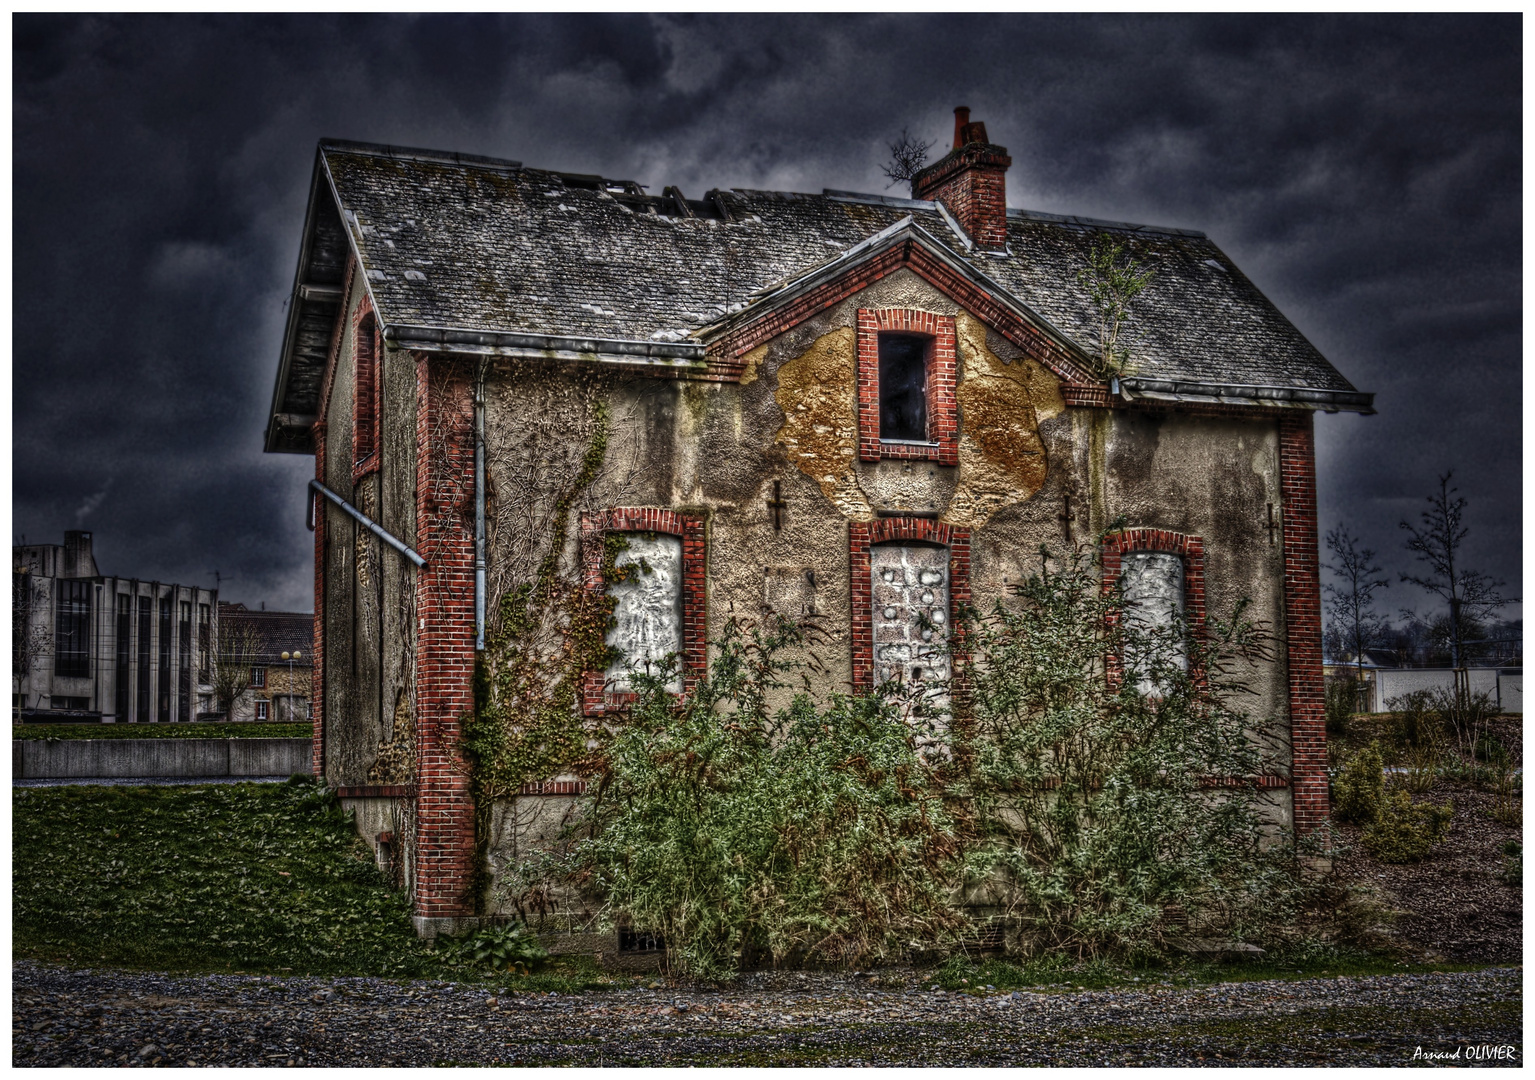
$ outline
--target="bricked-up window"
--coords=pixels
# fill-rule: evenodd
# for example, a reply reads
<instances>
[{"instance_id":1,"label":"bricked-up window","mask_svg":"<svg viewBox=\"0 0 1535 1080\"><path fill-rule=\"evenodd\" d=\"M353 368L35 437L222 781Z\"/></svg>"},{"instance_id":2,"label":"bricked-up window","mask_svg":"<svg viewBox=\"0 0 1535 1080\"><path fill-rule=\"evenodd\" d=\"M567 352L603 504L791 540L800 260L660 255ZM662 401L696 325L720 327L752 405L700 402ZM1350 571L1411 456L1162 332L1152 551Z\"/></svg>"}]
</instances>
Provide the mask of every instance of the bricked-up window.
<instances>
[{"instance_id":1,"label":"bricked-up window","mask_svg":"<svg viewBox=\"0 0 1535 1080\"><path fill-rule=\"evenodd\" d=\"M607 593L614 601L614 624L607 635L607 644L615 650L614 660L605 673L608 685L618 692L631 691L631 668L656 670L668 655L683 653L682 613L682 537L658 534L623 533L624 548L615 556L614 565L625 574L623 580L608 583ZM667 687L673 692L682 691L680 671Z\"/></svg>"},{"instance_id":2,"label":"bricked-up window","mask_svg":"<svg viewBox=\"0 0 1535 1080\"><path fill-rule=\"evenodd\" d=\"M947 681L951 670L946 644L949 615L949 549L933 544L890 542L873 546L870 553L874 641L874 682L917 686Z\"/></svg>"},{"instance_id":3,"label":"bricked-up window","mask_svg":"<svg viewBox=\"0 0 1535 1080\"><path fill-rule=\"evenodd\" d=\"M1203 540L1199 537L1160 529L1137 528L1107 535L1103 542L1104 589L1120 588L1125 601L1124 612L1127 628L1154 633L1181 624L1187 634L1202 635L1205 623ZM1173 662L1187 671L1188 660L1185 646L1179 646ZM1155 691L1153 680L1142 678L1139 688L1143 693ZM1133 655L1124 659L1133 662Z\"/></svg>"},{"instance_id":4,"label":"bricked-up window","mask_svg":"<svg viewBox=\"0 0 1535 1080\"><path fill-rule=\"evenodd\" d=\"M70 677L85 677L90 675L90 596L91 582L62 579L57 579L56 585L55 636L55 675Z\"/></svg>"},{"instance_id":5,"label":"bricked-up window","mask_svg":"<svg viewBox=\"0 0 1535 1080\"><path fill-rule=\"evenodd\" d=\"M860 309L858 313L857 348L859 460L876 461L887 458L929 460L952 466L958 463L957 359L955 317L904 309Z\"/></svg>"},{"instance_id":6,"label":"bricked-up window","mask_svg":"<svg viewBox=\"0 0 1535 1080\"><path fill-rule=\"evenodd\" d=\"M880 440L928 441L926 378L931 338L906 334L882 333L878 336L880 432Z\"/></svg>"},{"instance_id":7,"label":"bricked-up window","mask_svg":"<svg viewBox=\"0 0 1535 1080\"><path fill-rule=\"evenodd\" d=\"M944 647L951 644L958 607L970 602L970 532L929 518L899 516L849 524L850 550L853 685L856 691L866 691L885 681L926 684L950 679L951 657Z\"/></svg>"},{"instance_id":8,"label":"bricked-up window","mask_svg":"<svg viewBox=\"0 0 1535 1080\"><path fill-rule=\"evenodd\" d=\"M581 515L581 537L585 587L593 597L606 593L615 601L617 624L607 638L628 661L655 661L669 653L680 653L681 675L673 689L685 692L702 673L707 660L706 618L706 543L704 520L669 510L645 508L621 508ZM583 686L583 711L590 716L633 702L626 664L616 664L604 671L588 671ZM630 574L625 582L605 581L603 565L609 534L621 534L629 547L614 556L615 566L632 566L643 560L651 572Z\"/></svg>"},{"instance_id":9,"label":"bricked-up window","mask_svg":"<svg viewBox=\"0 0 1535 1080\"><path fill-rule=\"evenodd\" d=\"M358 322L355 335L355 353L354 452L353 459L356 469L365 470L373 464L378 447L378 425L379 388L376 322L370 311Z\"/></svg>"},{"instance_id":10,"label":"bricked-up window","mask_svg":"<svg viewBox=\"0 0 1535 1080\"><path fill-rule=\"evenodd\" d=\"M1181 669L1187 670L1187 652L1180 635L1172 641L1168 638L1182 628L1185 603L1183 560L1179 555L1165 552L1133 552L1123 555L1119 579L1123 595L1126 627L1144 635L1141 650L1147 653L1145 658L1136 656L1133 647L1127 647L1126 664L1144 668L1156 641L1173 651L1172 662ZM1151 693L1157 688L1155 680L1144 674L1138 686L1142 693Z\"/></svg>"}]
</instances>

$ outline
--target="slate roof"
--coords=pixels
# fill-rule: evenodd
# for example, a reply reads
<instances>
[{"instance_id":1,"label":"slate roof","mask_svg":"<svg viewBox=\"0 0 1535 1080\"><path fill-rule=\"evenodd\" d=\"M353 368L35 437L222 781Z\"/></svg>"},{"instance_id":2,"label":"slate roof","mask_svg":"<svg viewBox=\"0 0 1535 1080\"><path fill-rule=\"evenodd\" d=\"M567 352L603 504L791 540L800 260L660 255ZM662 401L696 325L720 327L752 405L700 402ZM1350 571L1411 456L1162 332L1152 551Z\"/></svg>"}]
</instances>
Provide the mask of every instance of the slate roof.
<instances>
[{"instance_id":1,"label":"slate roof","mask_svg":"<svg viewBox=\"0 0 1535 1080\"><path fill-rule=\"evenodd\" d=\"M260 666L286 666L288 662L282 659L282 652L299 652L303 659L294 662L295 669L312 667L314 615L307 613L249 610L242 605L220 602L218 615L220 634L234 633L241 627L249 626L254 632L258 643L257 654L253 662Z\"/></svg>"},{"instance_id":2,"label":"slate roof","mask_svg":"<svg viewBox=\"0 0 1535 1080\"><path fill-rule=\"evenodd\" d=\"M298 426L314 416L347 250L355 252L387 335L402 343L484 352L490 342L577 355L593 352L641 356L654 363L688 363L702 356L701 331L906 218L1060 331L1086 353L1095 339L1088 296L1077 278L1096 234L1109 230L1156 276L1135 303L1129 392L1140 396L1278 404L1298 390L1307 406L1370 411L1371 395L1358 393L1202 232L1101 222L1009 209L1007 257L968 250L968 242L932 202L828 191L818 195L733 189L686 201L674 188L652 196L631 182L552 172L484 158L330 141L321 142L267 448L308 450L281 444L283 422Z\"/></svg>"}]
</instances>

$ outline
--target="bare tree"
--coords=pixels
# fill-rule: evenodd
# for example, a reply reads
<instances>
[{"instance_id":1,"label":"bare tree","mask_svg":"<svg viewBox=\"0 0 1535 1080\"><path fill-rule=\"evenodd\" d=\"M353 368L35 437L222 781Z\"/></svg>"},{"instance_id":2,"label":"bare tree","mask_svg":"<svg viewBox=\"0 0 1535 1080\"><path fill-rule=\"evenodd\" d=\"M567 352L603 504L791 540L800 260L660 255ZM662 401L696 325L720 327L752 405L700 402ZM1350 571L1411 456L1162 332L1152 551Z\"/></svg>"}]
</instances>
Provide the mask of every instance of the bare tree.
<instances>
[{"instance_id":1,"label":"bare tree","mask_svg":"<svg viewBox=\"0 0 1535 1080\"><path fill-rule=\"evenodd\" d=\"M1379 644L1388 630L1387 619L1373 610L1373 596L1376 591L1389 587L1389 579L1380 576L1383 568L1373 565L1375 558L1374 550L1358 547L1358 539L1341 524L1327 534L1325 543L1334 560L1324 565L1338 579L1336 584L1327 584L1329 623L1338 640L1354 654L1358 681L1363 682L1364 651Z\"/></svg>"},{"instance_id":2,"label":"bare tree","mask_svg":"<svg viewBox=\"0 0 1535 1080\"><path fill-rule=\"evenodd\" d=\"M259 659L262 641L256 630L248 624L229 618L220 628L207 683L212 687L212 694L216 707L226 720L232 720L234 705L252 684L253 669Z\"/></svg>"},{"instance_id":3,"label":"bare tree","mask_svg":"<svg viewBox=\"0 0 1535 1080\"><path fill-rule=\"evenodd\" d=\"M888 145L892 155L889 161L880 168L889 179L888 188L901 183L909 184L913 178L925 165L931 144L923 140L913 140L904 127L899 138Z\"/></svg>"},{"instance_id":4,"label":"bare tree","mask_svg":"<svg viewBox=\"0 0 1535 1080\"><path fill-rule=\"evenodd\" d=\"M1454 472L1448 472L1439 478L1439 492L1428 498L1429 508L1421 513L1422 527L1417 528L1402 520L1399 526L1410 534L1406 546L1429 569L1422 577L1403 573L1400 580L1416 585L1446 602L1449 610L1448 632L1452 667L1459 669L1464 664L1464 645L1479 635L1478 627L1499 609L1518 598L1504 598L1499 591L1503 584L1478 571L1468 569L1459 563L1462 544L1469 531L1462 521L1467 501L1449 484Z\"/></svg>"}]
</instances>

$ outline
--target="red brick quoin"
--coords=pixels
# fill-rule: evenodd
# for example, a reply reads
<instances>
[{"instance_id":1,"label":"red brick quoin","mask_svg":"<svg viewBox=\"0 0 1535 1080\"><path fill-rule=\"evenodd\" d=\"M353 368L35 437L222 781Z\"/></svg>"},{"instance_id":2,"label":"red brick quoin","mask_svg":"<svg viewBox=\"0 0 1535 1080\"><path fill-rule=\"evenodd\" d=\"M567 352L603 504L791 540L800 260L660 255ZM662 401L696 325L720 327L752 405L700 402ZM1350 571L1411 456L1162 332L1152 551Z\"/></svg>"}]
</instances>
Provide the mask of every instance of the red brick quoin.
<instances>
[{"instance_id":1,"label":"red brick quoin","mask_svg":"<svg viewBox=\"0 0 1535 1080\"><path fill-rule=\"evenodd\" d=\"M1292 756L1293 815L1297 836L1325 828L1329 811L1322 661L1321 618L1313 417L1309 412L1299 416L1285 416L1278 421L1280 456L1286 640Z\"/></svg>"},{"instance_id":2,"label":"red brick quoin","mask_svg":"<svg viewBox=\"0 0 1535 1080\"><path fill-rule=\"evenodd\" d=\"M461 717L473 711L474 623L474 560L472 531L464 525L463 485L442 483L442 478L473 476L472 388L469 367L450 361L416 354L417 549L429 565L416 575L417 648L416 653L416 848L414 864L415 913L419 918L466 916L475 912L470 890L474 867L474 816L466 769L459 751Z\"/></svg>"},{"instance_id":3,"label":"red brick quoin","mask_svg":"<svg viewBox=\"0 0 1535 1080\"><path fill-rule=\"evenodd\" d=\"M960 634L959 612L971 602L971 531L927 518L890 516L871 522L850 522L850 578L852 661L852 680L855 693L873 690L874 669L871 547L879 543L902 540L929 542L949 548L950 626ZM956 675L963 665L955 663Z\"/></svg>"},{"instance_id":4,"label":"red brick quoin","mask_svg":"<svg viewBox=\"0 0 1535 1080\"><path fill-rule=\"evenodd\" d=\"M860 309L857 316L857 363L859 456L862 461L877 461L883 458L933 460L944 465L956 465L958 432L956 318L908 309ZM880 414L878 338L881 331L909 333L929 337L926 364L927 429L928 445L886 441L880 438Z\"/></svg>"},{"instance_id":5,"label":"red brick quoin","mask_svg":"<svg viewBox=\"0 0 1535 1080\"><path fill-rule=\"evenodd\" d=\"M690 689L707 666L707 552L705 523L702 518L656 508L617 508L581 517L580 532L585 588L600 595L606 588L602 573L605 534L609 532L651 532L680 537L682 549L682 675L684 692ZM607 691L604 671L587 671L582 688L583 714L594 715L632 704L637 697L632 693Z\"/></svg>"}]
</instances>

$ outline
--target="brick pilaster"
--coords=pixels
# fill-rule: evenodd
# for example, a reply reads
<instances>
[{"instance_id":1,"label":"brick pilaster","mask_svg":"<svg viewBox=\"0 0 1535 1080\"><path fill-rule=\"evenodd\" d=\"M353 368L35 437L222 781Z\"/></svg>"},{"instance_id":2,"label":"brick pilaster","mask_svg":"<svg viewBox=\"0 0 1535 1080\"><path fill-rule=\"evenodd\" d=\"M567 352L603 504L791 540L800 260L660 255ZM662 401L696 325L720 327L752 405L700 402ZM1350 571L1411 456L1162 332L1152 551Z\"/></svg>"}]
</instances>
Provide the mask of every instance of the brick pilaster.
<instances>
[{"instance_id":1,"label":"brick pilaster","mask_svg":"<svg viewBox=\"0 0 1535 1080\"><path fill-rule=\"evenodd\" d=\"M1297 836L1321 829L1328 821L1329 807L1322 662L1321 619L1313 415L1309 412L1279 419L1279 430L1287 668L1292 750L1292 782L1293 814Z\"/></svg>"},{"instance_id":2,"label":"brick pilaster","mask_svg":"<svg viewBox=\"0 0 1535 1080\"><path fill-rule=\"evenodd\" d=\"M473 915L474 905L470 892L474 869L474 807L468 791L468 775L459 750L461 718L473 710L474 621L473 617L474 565L472 526L465 515L472 513L473 439L472 390L469 371L454 361L416 356L417 549L428 563L417 575L416 722L417 777L415 787L416 837L414 868L415 915L429 918Z\"/></svg>"}]
</instances>

